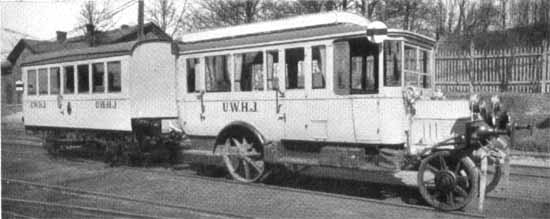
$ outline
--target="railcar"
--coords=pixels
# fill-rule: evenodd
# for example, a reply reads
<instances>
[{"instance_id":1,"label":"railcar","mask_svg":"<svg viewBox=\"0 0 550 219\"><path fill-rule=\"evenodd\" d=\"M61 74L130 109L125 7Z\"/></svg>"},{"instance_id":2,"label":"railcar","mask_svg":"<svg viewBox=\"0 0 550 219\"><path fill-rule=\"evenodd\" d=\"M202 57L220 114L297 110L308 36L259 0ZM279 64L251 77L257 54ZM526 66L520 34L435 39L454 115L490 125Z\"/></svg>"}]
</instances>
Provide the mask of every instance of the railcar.
<instances>
[{"instance_id":1,"label":"railcar","mask_svg":"<svg viewBox=\"0 0 550 219\"><path fill-rule=\"evenodd\" d=\"M175 76L175 61L172 42L156 40L146 41L134 41L100 46L66 50L30 56L23 64L24 97L23 112L25 129L44 137L46 148L51 152L57 152L67 147L91 143L98 147L100 153L110 154L108 160L114 162L123 151L132 151L139 154L145 150L145 137L158 137L172 122L177 121L176 92L174 84Z\"/></svg>"},{"instance_id":2,"label":"railcar","mask_svg":"<svg viewBox=\"0 0 550 219\"><path fill-rule=\"evenodd\" d=\"M184 152L185 162L209 165L224 165L234 179L244 182L253 182L261 179L271 166L281 165L298 170L319 168L323 174L333 169L336 177L358 176L369 181L403 181L402 176L412 173L424 199L434 207L445 210L454 210L466 206L476 194L478 187L478 175L479 156L474 155L480 148L493 151L494 161L501 159L503 149L510 146L511 119L501 108L497 97L485 107L479 107L481 101L475 96L469 100L447 100L434 86L434 39L412 32L387 28L383 23L370 21L354 14L338 12L303 16L280 20L243 25L187 34L178 45L177 72L177 90L178 118L188 140L189 149ZM499 180L494 178L491 187Z\"/></svg>"},{"instance_id":3,"label":"railcar","mask_svg":"<svg viewBox=\"0 0 550 219\"><path fill-rule=\"evenodd\" d=\"M243 182L255 182L265 177L271 167L282 165L292 170L317 170L342 178L360 177L365 180L386 182L407 180L403 176L412 174L423 198L437 209L454 210L466 206L476 194L478 183L479 149L488 151L498 170L505 149L511 145L509 136L514 129L509 115L503 111L497 97L486 104L475 95L469 100L447 100L434 86L434 39L422 35L401 30L387 28L383 23L370 21L360 16L349 13L338 12L309 15L185 34L182 42L152 41L130 42L50 53L32 56L23 63L23 79L25 85L23 111L26 129L44 136L46 148L53 153L73 145L94 144L114 161L118 157L145 156L150 150L167 146L175 148L169 155L179 154L179 145L183 146L183 161L192 164L224 166L232 177ZM488 186L493 188L499 179L495 177Z\"/></svg>"}]
</instances>

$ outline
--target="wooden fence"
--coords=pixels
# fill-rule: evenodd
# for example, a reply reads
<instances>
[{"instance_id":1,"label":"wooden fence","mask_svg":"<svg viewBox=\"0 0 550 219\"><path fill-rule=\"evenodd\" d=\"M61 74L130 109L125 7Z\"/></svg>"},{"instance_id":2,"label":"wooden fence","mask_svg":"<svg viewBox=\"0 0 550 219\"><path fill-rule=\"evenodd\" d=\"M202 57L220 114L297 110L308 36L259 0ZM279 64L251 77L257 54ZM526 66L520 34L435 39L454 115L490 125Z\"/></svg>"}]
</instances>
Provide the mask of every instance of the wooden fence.
<instances>
[{"instance_id":1,"label":"wooden fence","mask_svg":"<svg viewBox=\"0 0 550 219\"><path fill-rule=\"evenodd\" d=\"M550 93L550 46L546 41L541 47L515 48L496 50L477 50L470 46L470 50L462 51L453 51L437 50L435 60L435 80L436 86L444 92L508 92L531 93Z\"/></svg>"}]
</instances>

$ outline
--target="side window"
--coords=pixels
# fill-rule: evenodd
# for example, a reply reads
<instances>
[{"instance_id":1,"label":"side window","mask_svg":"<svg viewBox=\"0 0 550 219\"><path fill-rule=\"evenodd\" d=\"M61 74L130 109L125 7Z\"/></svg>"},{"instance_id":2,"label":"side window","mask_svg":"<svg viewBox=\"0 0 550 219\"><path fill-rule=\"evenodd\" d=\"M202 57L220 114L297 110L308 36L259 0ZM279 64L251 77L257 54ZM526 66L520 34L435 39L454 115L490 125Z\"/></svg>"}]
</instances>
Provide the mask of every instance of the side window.
<instances>
[{"instance_id":1,"label":"side window","mask_svg":"<svg viewBox=\"0 0 550 219\"><path fill-rule=\"evenodd\" d=\"M196 76L197 72L196 71L198 67L199 61L199 59L197 58L191 58L186 60L187 78L187 92L191 93L196 91L196 85L195 87L196 81Z\"/></svg>"},{"instance_id":2,"label":"side window","mask_svg":"<svg viewBox=\"0 0 550 219\"><path fill-rule=\"evenodd\" d=\"M27 73L27 94L30 95L36 95L36 81L37 79L36 70L29 70Z\"/></svg>"},{"instance_id":3,"label":"side window","mask_svg":"<svg viewBox=\"0 0 550 219\"><path fill-rule=\"evenodd\" d=\"M286 74L286 89L303 89L305 80L304 75L304 65L303 67L305 57L304 48L292 48L285 50L285 56L286 66L285 70Z\"/></svg>"},{"instance_id":4,"label":"side window","mask_svg":"<svg viewBox=\"0 0 550 219\"><path fill-rule=\"evenodd\" d=\"M60 68L58 67L54 67L50 68L50 94L59 94L60 92L60 84L61 86L60 79Z\"/></svg>"},{"instance_id":5,"label":"side window","mask_svg":"<svg viewBox=\"0 0 550 219\"><path fill-rule=\"evenodd\" d=\"M93 63L92 66L92 92L97 93L103 93L105 90L105 82L104 78L105 76L105 72L104 63Z\"/></svg>"},{"instance_id":6,"label":"side window","mask_svg":"<svg viewBox=\"0 0 550 219\"><path fill-rule=\"evenodd\" d=\"M229 55L222 55L220 56L215 56L205 57L205 62L206 66L205 70L206 84L206 91L219 92L230 91L230 81L229 72L230 68L229 61Z\"/></svg>"},{"instance_id":7,"label":"side window","mask_svg":"<svg viewBox=\"0 0 550 219\"><path fill-rule=\"evenodd\" d=\"M243 91L262 90L264 89L263 76L263 52L249 52L251 53L236 54L234 60L235 71L234 80L234 91Z\"/></svg>"},{"instance_id":8,"label":"side window","mask_svg":"<svg viewBox=\"0 0 550 219\"><path fill-rule=\"evenodd\" d=\"M401 86L401 67L402 69L401 62L401 41L385 41L384 44L384 86L393 87L397 87Z\"/></svg>"},{"instance_id":9,"label":"side window","mask_svg":"<svg viewBox=\"0 0 550 219\"><path fill-rule=\"evenodd\" d=\"M268 90L269 90L273 89L272 84L273 86L273 78L277 76L277 74L279 67L279 58L277 49L272 51L267 51L266 56L267 54L267 77L267 86Z\"/></svg>"},{"instance_id":10,"label":"side window","mask_svg":"<svg viewBox=\"0 0 550 219\"><path fill-rule=\"evenodd\" d=\"M78 84L78 93L88 93L90 89L89 88L89 65L85 64L86 65L79 65L77 66Z\"/></svg>"},{"instance_id":11,"label":"side window","mask_svg":"<svg viewBox=\"0 0 550 219\"><path fill-rule=\"evenodd\" d=\"M318 89L325 88L326 84L325 75L326 77L326 48L323 44L323 46L316 46L312 47L312 88L314 89Z\"/></svg>"},{"instance_id":12,"label":"side window","mask_svg":"<svg viewBox=\"0 0 550 219\"><path fill-rule=\"evenodd\" d=\"M73 94L74 92L74 84L75 86L74 79L74 66L65 66L64 69L64 93L67 94Z\"/></svg>"},{"instance_id":13,"label":"side window","mask_svg":"<svg viewBox=\"0 0 550 219\"><path fill-rule=\"evenodd\" d=\"M108 62L107 64L108 78L108 92L120 92L121 90L121 65L120 61L115 61L113 62Z\"/></svg>"},{"instance_id":14,"label":"side window","mask_svg":"<svg viewBox=\"0 0 550 219\"><path fill-rule=\"evenodd\" d=\"M39 94L41 95L46 94L47 96L48 92L48 72L47 68L42 68L38 70L38 84Z\"/></svg>"}]
</instances>

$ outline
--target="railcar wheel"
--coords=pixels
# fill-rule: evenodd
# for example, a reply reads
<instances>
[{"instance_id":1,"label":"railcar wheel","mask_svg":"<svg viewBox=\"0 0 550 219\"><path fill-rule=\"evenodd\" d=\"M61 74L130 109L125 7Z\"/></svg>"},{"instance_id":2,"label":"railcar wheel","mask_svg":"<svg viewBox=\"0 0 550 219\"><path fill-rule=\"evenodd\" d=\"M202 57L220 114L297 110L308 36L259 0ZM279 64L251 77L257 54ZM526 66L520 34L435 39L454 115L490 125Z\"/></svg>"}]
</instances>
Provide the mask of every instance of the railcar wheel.
<instances>
[{"instance_id":1,"label":"railcar wheel","mask_svg":"<svg viewBox=\"0 0 550 219\"><path fill-rule=\"evenodd\" d=\"M225 144L221 146L221 153L226 167L231 176L235 179L239 181L248 183L257 181L262 177L265 171L265 164L262 159L262 155L260 151L256 148L243 137L240 141L234 138L228 138L225 143Z\"/></svg>"},{"instance_id":2,"label":"railcar wheel","mask_svg":"<svg viewBox=\"0 0 550 219\"><path fill-rule=\"evenodd\" d=\"M478 180L478 172L473 162L469 157L465 156L461 158L453 157L449 151L441 151L432 154L422 161L418 173L418 178L419 190L422 196L428 203L436 208L446 211L450 211L460 209L466 206L476 194L478 187L477 178Z\"/></svg>"}]
</instances>

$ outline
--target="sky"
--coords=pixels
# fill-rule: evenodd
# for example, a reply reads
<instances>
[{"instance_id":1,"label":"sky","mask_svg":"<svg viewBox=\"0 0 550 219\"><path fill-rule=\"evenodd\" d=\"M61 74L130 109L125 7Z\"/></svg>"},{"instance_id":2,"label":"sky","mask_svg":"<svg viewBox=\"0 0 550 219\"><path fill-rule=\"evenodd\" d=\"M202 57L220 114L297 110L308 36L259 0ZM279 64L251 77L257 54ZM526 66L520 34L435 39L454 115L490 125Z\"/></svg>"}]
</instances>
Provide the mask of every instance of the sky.
<instances>
[{"instance_id":1,"label":"sky","mask_svg":"<svg viewBox=\"0 0 550 219\"><path fill-rule=\"evenodd\" d=\"M50 40L56 37L56 31L65 31L69 32L77 27L80 7L87 0L0 0L0 24L1 28L5 28L22 33L27 34L37 39ZM133 25L137 23L137 3L136 3L116 15L115 18L116 23L115 28L123 24ZM114 9L130 0L111 0L110 3ZM98 1L100 6L102 1Z\"/></svg>"}]
</instances>

